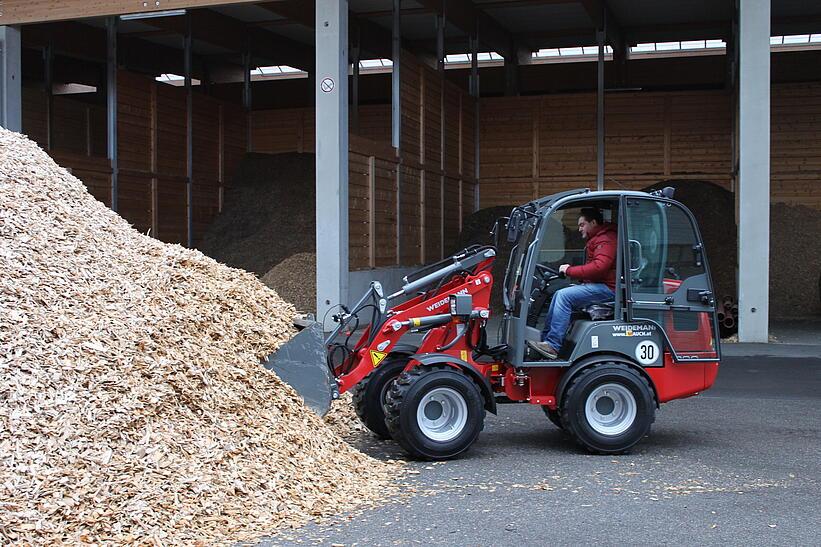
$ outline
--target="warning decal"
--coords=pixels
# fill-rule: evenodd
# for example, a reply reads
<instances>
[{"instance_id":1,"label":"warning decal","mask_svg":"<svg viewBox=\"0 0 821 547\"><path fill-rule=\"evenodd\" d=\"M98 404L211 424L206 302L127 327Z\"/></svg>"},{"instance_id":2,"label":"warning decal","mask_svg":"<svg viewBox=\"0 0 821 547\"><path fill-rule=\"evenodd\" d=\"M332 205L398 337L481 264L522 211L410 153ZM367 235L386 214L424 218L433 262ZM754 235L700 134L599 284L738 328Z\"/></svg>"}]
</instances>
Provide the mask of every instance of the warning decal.
<instances>
[{"instance_id":1,"label":"warning decal","mask_svg":"<svg viewBox=\"0 0 821 547\"><path fill-rule=\"evenodd\" d=\"M373 366L376 367L383 361L388 354L384 352L375 351L371 349L370 354Z\"/></svg>"}]
</instances>

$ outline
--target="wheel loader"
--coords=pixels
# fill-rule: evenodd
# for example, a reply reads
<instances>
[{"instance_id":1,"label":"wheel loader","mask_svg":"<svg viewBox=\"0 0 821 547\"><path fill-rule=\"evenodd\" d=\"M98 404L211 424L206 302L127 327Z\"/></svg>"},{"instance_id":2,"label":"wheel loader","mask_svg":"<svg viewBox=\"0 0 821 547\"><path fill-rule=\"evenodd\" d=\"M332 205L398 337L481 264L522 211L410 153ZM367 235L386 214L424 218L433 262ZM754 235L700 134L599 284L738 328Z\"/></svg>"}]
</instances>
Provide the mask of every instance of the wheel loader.
<instances>
[{"instance_id":1,"label":"wheel loader","mask_svg":"<svg viewBox=\"0 0 821 547\"><path fill-rule=\"evenodd\" d=\"M456 457L470 448L482 431L486 412L495 413L502 402L539 405L548 419L592 453L615 454L626 452L648 434L660 404L695 395L711 387L717 375L720 359L715 300L705 250L695 219L687 208L673 199L672 187L654 192L573 190L551 195L511 209L510 216L498 220L493 230L497 246L471 246L446 259L405 276L402 288L388 295L379 282L372 282L366 293L352 307L341 307L334 319L339 325L325 338L321 324L313 323L266 361L321 414L341 392L352 391L358 417L377 436L394 439L411 457L436 460ZM584 244L575 229L581 209L594 207L618 229L615 299L574 311L565 339L556 359L545 359L527 343L539 340L552 294L572 282L559 274L559 264L584 264ZM505 234L510 252L502 282L502 311L490 333L492 272L500 236Z\"/></svg>"}]
</instances>

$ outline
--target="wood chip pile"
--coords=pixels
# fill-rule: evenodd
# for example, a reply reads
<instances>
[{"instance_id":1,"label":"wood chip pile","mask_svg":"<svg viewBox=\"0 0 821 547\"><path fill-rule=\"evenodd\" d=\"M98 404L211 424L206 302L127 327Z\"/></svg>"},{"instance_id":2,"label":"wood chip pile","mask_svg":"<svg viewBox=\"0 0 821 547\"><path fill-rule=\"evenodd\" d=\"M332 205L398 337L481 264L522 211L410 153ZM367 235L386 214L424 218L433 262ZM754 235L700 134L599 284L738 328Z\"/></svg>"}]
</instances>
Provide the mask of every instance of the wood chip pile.
<instances>
[{"instance_id":1,"label":"wood chip pile","mask_svg":"<svg viewBox=\"0 0 821 547\"><path fill-rule=\"evenodd\" d=\"M261 279L264 284L273 289L285 299L293 304L301 312L315 313L316 307L316 254L311 252L293 254L270 269Z\"/></svg>"},{"instance_id":2,"label":"wood chip pile","mask_svg":"<svg viewBox=\"0 0 821 547\"><path fill-rule=\"evenodd\" d=\"M290 324L294 309L250 274L223 266L200 253L144 237L88 193L83 185L26 138L0 128L0 457L0 543L217 544L258 537L315 516L338 513L358 503L374 503L388 493L396 468L356 452L304 406L294 391L258 364L260 358L278 347L293 334Z\"/></svg>"}]
</instances>

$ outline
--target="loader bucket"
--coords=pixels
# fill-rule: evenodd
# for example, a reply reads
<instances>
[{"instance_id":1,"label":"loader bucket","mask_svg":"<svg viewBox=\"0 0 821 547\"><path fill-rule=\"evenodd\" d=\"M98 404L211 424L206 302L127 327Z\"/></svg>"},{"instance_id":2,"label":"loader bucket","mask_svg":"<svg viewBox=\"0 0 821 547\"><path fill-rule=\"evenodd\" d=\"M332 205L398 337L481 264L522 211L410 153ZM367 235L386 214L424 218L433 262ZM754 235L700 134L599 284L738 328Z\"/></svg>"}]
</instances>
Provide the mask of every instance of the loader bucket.
<instances>
[{"instance_id":1,"label":"loader bucket","mask_svg":"<svg viewBox=\"0 0 821 547\"><path fill-rule=\"evenodd\" d=\"M332 400L339 397L338 386L327 365L323 330L321 324L314 322L273 353L267 356L263 363L264 367L275 372L281 379L293 387L309 407L320 416L324 416L329 409Z\"/></svg>"}]
</instances>

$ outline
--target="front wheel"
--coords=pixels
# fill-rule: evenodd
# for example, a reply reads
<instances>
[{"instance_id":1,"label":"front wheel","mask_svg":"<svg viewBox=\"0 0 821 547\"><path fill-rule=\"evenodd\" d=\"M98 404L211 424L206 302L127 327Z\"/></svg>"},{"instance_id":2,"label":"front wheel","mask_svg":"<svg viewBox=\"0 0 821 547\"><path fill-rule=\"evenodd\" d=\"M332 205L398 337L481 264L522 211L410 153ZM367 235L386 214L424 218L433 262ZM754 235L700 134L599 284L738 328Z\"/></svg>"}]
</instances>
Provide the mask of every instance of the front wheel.
<instances>
[{"instance_id":1,"label":"front wheel","mask_svg":"<svg viewBox=\"0 0 821 547\"><path fill-rule=\"evenodd\" d=\"M648 434L655 417L655 400L653 391L648 382L639 372L621 363L607 362L593 365L581 372L570 382L562 402L561 422L566 430L578 443L591 452L605 454L616 454L626 452Z\"/></svg>"},{"instance_id":2,"label":"front wheel","mask_svg":"<svg viewBox=\"0 0 821 547\"><path fill-rule=\"evenodd\" d=\"M380 439L390 439L391 435L386 426L384 408L386 397L393 383L408 363L408 355L392 355L387 358L353 389L353 402L356 413L362 423Z\"/></svg>"},{"instance_id":3,"label":"front wheel","mask_svg":"<svg viewBox=\"0 0 821 547\"><path fill-rule=\"evenodd\" d=\"M385 407L386 415L386 424L392 436L411 457L438 460L452 458L466 451L474 442L483 428L485 412L483 396L478 386L459 369L445 365L440 367L417 367L401 374L394 383L388 395Z\"/></svg>"}]
</instances>

